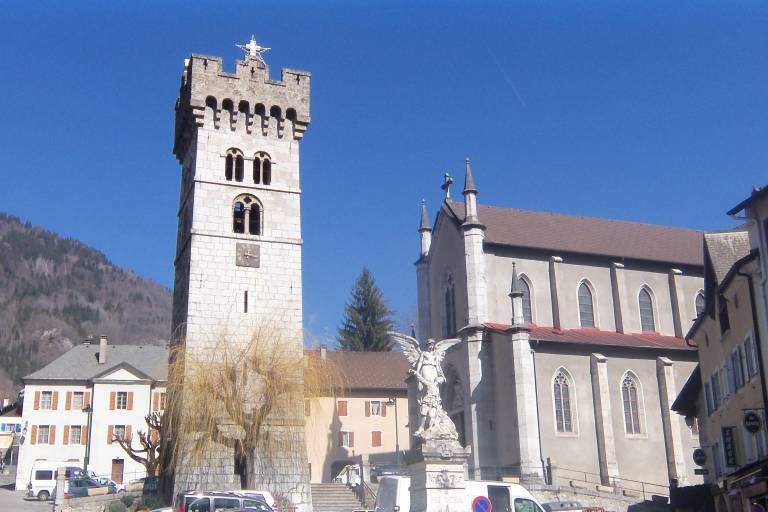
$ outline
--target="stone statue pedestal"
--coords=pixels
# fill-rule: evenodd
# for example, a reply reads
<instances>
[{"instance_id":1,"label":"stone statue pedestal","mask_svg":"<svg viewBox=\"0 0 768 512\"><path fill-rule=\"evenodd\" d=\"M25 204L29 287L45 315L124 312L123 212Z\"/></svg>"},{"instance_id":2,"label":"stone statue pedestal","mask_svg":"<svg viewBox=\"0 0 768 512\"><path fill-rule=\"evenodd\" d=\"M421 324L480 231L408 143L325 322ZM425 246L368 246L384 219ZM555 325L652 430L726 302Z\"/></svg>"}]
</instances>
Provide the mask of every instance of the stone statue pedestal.
<instances>
[{"instance_id":1,"label":"stone statue pedestal","mask_svg":"<svg viewBox=\"0 0 768 512\"><path fill-rule=\"evenodd\" d=\"M449 440L427 440L416 445L407 455L408 470L411 478L410 491L410 512L468 512L465 491L465 478L467 467L467 460L469 455L456 440Z\"/></svg>"}]
</instances>

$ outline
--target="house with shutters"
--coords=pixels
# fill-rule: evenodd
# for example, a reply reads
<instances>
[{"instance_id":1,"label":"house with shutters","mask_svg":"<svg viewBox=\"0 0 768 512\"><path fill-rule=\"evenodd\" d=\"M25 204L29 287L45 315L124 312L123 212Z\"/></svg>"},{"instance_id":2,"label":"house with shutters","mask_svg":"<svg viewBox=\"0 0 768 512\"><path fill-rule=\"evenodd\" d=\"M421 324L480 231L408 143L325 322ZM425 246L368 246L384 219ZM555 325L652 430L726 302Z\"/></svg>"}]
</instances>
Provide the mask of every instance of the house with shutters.
<instances>
[{"instance_id":1,"label":"house with shutters","mask_svg":"<svg viewBox=\"0 0 768 512\"><path fill-rule=\"evenodd\" d=\"M341 475L343 481L346 477L345 467L351 468L350 481L360 478L369 481L377 466L392 466L402 462L402 452L409 449L407 391L405 381L408 374L408 363L401 352L369 352L327 351L323 347L318 351L309 351L307 355L327 359L343 378L343 393L337 394L331 390L305 402L305 430L311 483L330 482Z\"/></svg>"},{"instance_id":2,"label":"house with shutters","mask_svg":"<svg viewBox=\"0 0 768 512\"><path fill-rule=\"evenodd\" d=\"M69 465L84 467L100 476L107 476L120 483L146 476L144 467L130 458L119 444L112 441L117 437L132 438L138 430L146 430L145 415L154 411L162 412L165 406L165 394L167 379L167 347L157 346L110 345L106 336L102 336L98 345L87 341L73 348L41 369L24 377L24 402L16 481L16 489L24 489L29 482L31 469L36 460L64 461Z\"/></svg>"}]
</instances>

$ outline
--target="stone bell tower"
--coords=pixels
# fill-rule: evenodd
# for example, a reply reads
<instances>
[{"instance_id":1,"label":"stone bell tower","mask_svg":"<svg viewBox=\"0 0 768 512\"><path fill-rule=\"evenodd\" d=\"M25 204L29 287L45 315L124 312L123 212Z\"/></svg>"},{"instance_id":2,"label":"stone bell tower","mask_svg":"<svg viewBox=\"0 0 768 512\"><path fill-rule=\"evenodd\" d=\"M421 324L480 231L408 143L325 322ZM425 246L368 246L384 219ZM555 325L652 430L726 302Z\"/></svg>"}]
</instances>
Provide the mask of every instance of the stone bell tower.
<instances>
[{"instance_id":1,"label":"stone bell tower","mask_svg":"<svg viewBox=\"0 0 768 512\"><path fill-rule=\"evenodd\" d=\"M298 358L303 355L301 230L300 217L300 172L299 145L310 121L310 73L283 68L281 80L272 80L262 54L266 50L253 39L243 47L245 59L236 62L234 73L224 71L221 57L194 54L185 60L176 112L174 151L182 170L179 210L173 308L173 340L185 344L187 352L213 349L224 336L228 344L247 346L258 330L278 331ZM285 495L302 512L312 510L304 434L303 399L298 401L270 434L290 437L291 453L282 453L259 487ZM222 445L218 461L201 468L177 468L175 488L217 489L240 488L231 453Z\"/></svg>"}]
</instances>

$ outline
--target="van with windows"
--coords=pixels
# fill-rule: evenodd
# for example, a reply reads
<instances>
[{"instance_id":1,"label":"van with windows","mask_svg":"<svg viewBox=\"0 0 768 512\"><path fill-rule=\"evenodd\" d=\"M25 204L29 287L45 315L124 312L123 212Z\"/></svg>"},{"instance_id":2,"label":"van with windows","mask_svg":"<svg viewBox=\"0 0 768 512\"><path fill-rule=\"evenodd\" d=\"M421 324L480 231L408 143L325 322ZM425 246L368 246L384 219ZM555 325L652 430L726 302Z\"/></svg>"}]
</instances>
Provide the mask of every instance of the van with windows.
<instances>
[{"instance_id":1,"label":"van with windows","mask_svg":"<svg viewBox=\"0 0 768 512\"><path fill-rule=\"evenodd\" d=\"M51 497L56 486L56 481L59 467L66 467L66 479L77 477L84 476L83 468L71 465L72 462L43 460L36 460L33 464L30 474L29 482L27 487L28 497L35 497L40 500L47 500Z\"/></svg>"},{"instance_id":2,"label":"van with windows","mask_svg":"<svg viewBox=\"0 0 768 512\"><path fill-rule=\"evenodd\" d=\"M464 495L466 510L471 510L471 505L475 498L482 496L489 498L493 512L544 512L543 508L533 496L523 487L517 484L494 481L465 481L466 488ZM410 508L410 477L396 476L385 476L380 479L379 487L375 506L376 512L408 512Z\"/></svg>"},{"instance_id":3,"label":"van with windows","mask_svg":"<svg viewBox=\"0 0 768 512\"><path fill-rule=\"evenodd\" d=\"M218 512L243 508L249 508L263 512L274 512L271 506L267 503L265 494L272 498L269 492L245 490L247 491L210 491L200 492L192 491L178 494L175 501L174 510L181 512Z\"/></svg>"}]
</instances>

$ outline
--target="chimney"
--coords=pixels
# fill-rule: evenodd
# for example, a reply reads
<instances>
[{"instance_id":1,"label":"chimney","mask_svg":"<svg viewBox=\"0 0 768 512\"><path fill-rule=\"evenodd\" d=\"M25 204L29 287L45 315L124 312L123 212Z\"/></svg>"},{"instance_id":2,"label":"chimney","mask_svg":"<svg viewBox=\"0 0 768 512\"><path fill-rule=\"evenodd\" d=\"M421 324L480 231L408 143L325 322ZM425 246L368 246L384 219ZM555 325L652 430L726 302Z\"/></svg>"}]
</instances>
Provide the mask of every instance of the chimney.
<instances>
[{"instance_id":1,"label":"chimney","mask_svg":"<svg viewBox=\"0 0 768 512\"><path fill-rule=\"evenodd\" d=\"M321 344L320 347L320 359L325 361L327 353L327 348L325 344Z\"/></svg>"},{"instance_id":2,"label":"chimney","mask_svg":"<svg viewBox=\"0 0 768 512\"><path fill-rule=\"evenodd\" d=\"M107 359L108 336L102 335L100 338L100 343L98 357L98 364L105 364Z\"/></svg>"}]
</instances>

